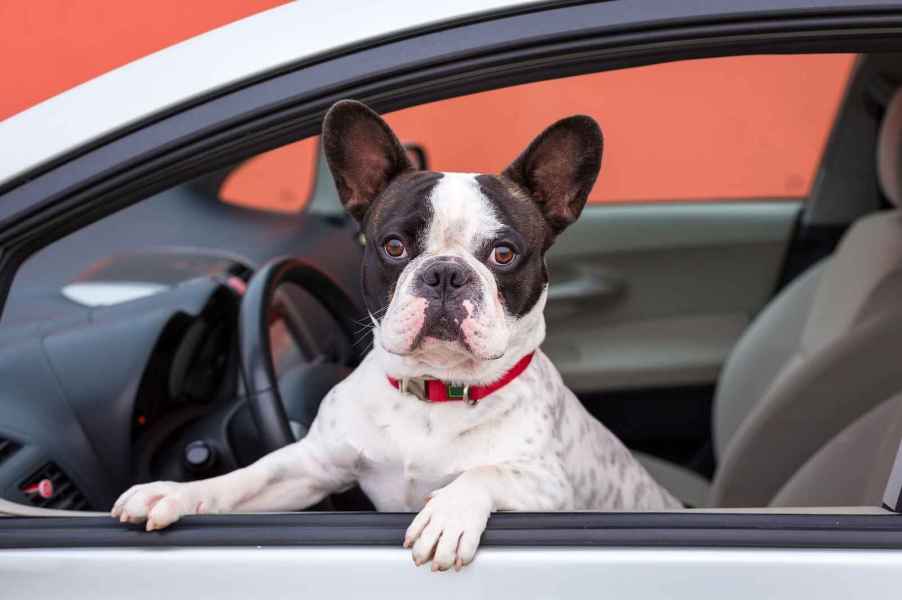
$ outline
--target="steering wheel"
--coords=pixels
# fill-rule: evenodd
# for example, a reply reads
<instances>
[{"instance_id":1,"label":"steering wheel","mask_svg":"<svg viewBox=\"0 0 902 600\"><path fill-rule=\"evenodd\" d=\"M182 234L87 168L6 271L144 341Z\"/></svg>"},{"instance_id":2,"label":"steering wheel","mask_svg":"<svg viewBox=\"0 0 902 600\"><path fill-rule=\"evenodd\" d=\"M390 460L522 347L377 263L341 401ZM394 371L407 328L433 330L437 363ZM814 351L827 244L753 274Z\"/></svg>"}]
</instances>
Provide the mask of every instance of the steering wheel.
<instances>
[{"instance_id":1,"label":"steering wheel","mask_svg":"<svg viewBox=\"0 0 902 600\"><path fill-rule=\"evenodd\" d=\"M265 451L271 452L296 441L279 388L272 357L268 317L276 290L284 283L293 283L308 293L325 308L338 325L342 333L353 344L355 327L363 313L346 293L334 280L312 264L293 258L279 258L270 261L257 270L251 279L242 298L239 317L240 372L249 406ZM324 385L297 386L297 393L310 395L299 400L314 414L324 392ZM326 371L325 378L332 385L349 372L347 365L321 363L315 360L310 365Z\"/></svg>"}]
</instances>

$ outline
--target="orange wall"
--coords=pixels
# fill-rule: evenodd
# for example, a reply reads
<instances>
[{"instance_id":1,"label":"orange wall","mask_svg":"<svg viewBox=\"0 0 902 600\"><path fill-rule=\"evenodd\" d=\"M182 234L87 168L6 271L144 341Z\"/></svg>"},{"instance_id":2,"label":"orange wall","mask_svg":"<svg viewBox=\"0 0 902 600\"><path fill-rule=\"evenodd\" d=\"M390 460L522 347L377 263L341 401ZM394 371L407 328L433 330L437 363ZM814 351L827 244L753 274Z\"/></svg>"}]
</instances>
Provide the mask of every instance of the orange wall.
<instances>
[{"instance_id":1,"label":"orange wall","mask_svg":"<svg viewBox=\"0 0 902 600\"><path fill-rule=\"evenodd\" d=\"M217 27L283 3L288 0L0 0L0 73L4 79L0 91L0 120L98 75L158 50Z\"/></svg>"},{"instance_id":2,"label":"orange wall","mask_svg":"<svg viewBox=\"0 0 902 600\"><path fill-rule=\"evenodd\" d=\"M594 201L636 201L806 196L854 59L852 55L783 55L731 57L674 62L522 85L416 107L391 114L387 119L403 140L423 142L435 169L470 172L499 172L545 127L565 116L580 113L593 116L604 128L605 142L602 172L590 198Z\"/></svg>"},{"instance_id":3,"label":"orange wall","mask_svg":"<svg viewBox=\"0 0 902 600\"><path fill-rule=\"evenodd\" d=\"M686 201L802 197L809 193L819 161L854 61L852 54L730 57L683 61L527 84L422 105L385 115L402 140L424 145L434 170L473 172L500 172L542 129L561 117L576 113L590 114L600 122L606 135L602 172L590 198L590 202L625 202ZM284 212L300 210L312 189L316 140L311 138L255 157L231 175L220 192L224 200L241 205Z\"/></svg>"}]
</instances>

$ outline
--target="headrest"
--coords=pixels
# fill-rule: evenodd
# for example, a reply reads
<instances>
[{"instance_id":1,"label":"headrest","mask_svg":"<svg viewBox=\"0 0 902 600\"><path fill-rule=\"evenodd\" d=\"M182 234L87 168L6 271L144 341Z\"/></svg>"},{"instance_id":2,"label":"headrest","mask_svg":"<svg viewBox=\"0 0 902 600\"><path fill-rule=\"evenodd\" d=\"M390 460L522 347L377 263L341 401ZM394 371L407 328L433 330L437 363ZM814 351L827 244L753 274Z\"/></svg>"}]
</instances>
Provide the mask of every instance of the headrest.
<instances>
[{"instance_id":1,"label":"headrest","mask_svg":"<svg viewBox=\"0 0 902 600\"><path fill-rule=\"evenodd\" d=\"M886 197L897 207L902 208L902 87L894 94L887 107L878 138L877 157L877 167L880 184Z\"/></svg>"}]
</instances>

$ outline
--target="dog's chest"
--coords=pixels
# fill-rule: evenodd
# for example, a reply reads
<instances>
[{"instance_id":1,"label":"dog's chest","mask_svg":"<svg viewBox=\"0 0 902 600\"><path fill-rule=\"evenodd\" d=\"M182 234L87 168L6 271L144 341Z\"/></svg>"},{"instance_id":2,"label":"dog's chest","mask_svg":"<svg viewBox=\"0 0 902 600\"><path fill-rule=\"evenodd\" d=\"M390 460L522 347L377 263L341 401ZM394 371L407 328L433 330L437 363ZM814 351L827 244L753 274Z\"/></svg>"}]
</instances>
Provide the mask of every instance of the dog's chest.
<instances>
[{"instance_id":1,"label":"dog's chest","mask_svg":"<svg viewBox=\"0 0 902 600\"><path fill-rule=\"evenodd\" d=\"M471 407L461 402L427 403L389 389L380 391L366 399L367 410L359 413L354 426L348 434L352 444L361 450L362 459L358 478L361 486L379 510L418 511L425 503L429 493L448 484L465 470L482 465L499 463L513 459L522 451L522 439L516 435L516 429L522 426L523 416L510 408L522 400L502 391L483 401L493 404Z\"/></svg>"}]
</instances>

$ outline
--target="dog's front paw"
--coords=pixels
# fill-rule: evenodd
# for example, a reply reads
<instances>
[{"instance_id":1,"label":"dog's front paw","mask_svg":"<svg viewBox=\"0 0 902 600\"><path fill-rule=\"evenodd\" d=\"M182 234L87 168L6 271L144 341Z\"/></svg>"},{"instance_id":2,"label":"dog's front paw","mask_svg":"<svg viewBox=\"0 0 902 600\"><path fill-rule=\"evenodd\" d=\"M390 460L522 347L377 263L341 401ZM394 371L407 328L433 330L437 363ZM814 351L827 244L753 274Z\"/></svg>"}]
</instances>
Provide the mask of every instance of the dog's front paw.
<instances>
[{"instance_id":1,"label":"dog's front paw","mask_svg":"<svg viewBox=\"0 0 902 600\"><path fill-rule=\"evenodd\" d=\"M121 495L114 505L111 514L122 522L138 523L146 522L146 531L165 528L186 514L196 514L204 511L203 500L192 497L186 484L160 481L146 484L135 485Z\"/></svg>"},{"instance_id":2,"label":"dog's front paw","mask_svg":"<svg viewBox=\"0 0 902 600\"><path fill-rule=\"evenodd\" d=\"M444 571L454 567L457 571L472 561L492 508L491 500L485 491L461 484L459 480L434 492L426 505L416 517L406 532L404 543L404 548L412 548L413 561L419 566L432 559L432 571Z\"/></svg>"}]
</instances>

